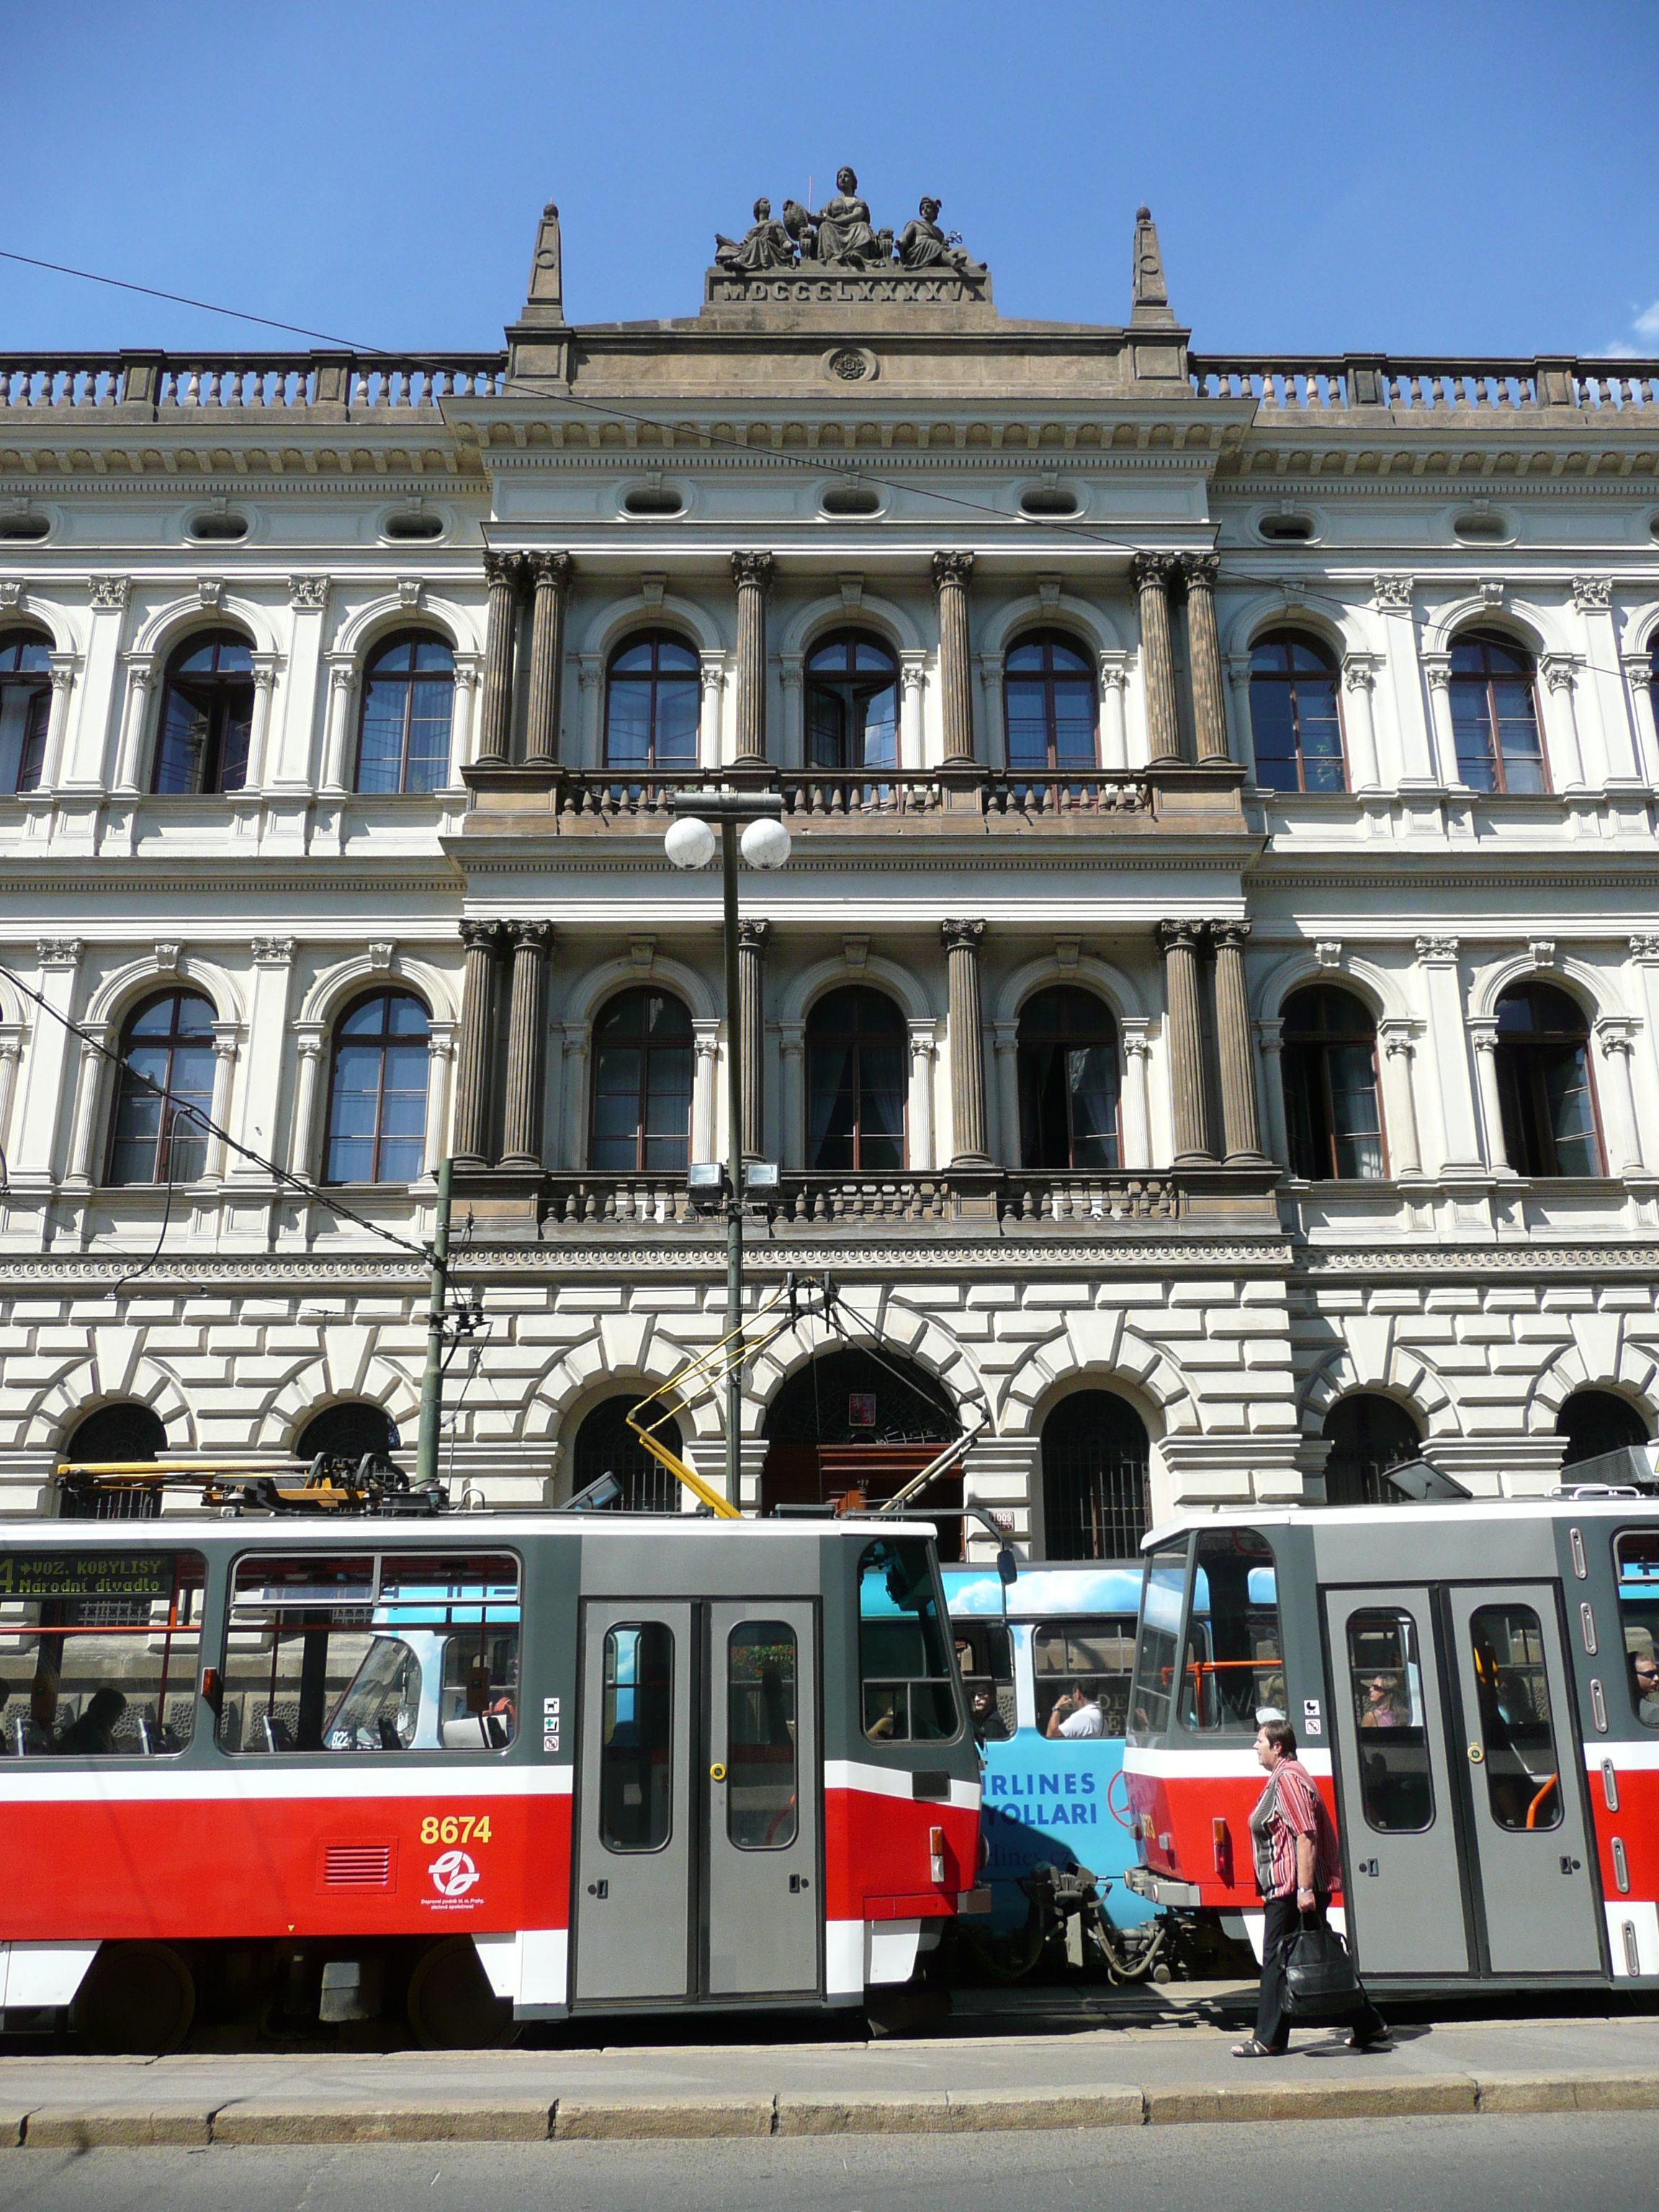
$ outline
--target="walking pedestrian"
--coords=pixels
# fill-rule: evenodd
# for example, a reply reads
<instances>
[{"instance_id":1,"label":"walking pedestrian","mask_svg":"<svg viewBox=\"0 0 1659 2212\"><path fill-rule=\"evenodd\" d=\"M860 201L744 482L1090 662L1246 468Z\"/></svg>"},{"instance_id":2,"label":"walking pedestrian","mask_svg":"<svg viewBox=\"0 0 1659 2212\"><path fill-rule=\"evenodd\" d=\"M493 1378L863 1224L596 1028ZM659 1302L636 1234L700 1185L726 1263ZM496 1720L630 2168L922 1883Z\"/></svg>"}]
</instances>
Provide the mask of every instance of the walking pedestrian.
<instances>
[{"instance_id":1,"label":"walking pedestrian","mask_svg":"<svg viewBox=\"0 0 1659 2212\"><path fill-rule=\"evenodd\" d=\"M1258 1890L1266 1900L1260 1996L1255 2033L1233 2048L1233 2057L1249 2058L1283 2056L1287 2049L1291 2021L1285 2005L1285 1964L1305 1913L1322 1925L1340 1865L1334 1825L1311 1777L1297 1759L1296 1731L1286 1720L1264 1719L1255 1742L1255 1754L1268 1779L1249 1820ZM1350 2020L1349 2049L1364 2052L1387 2047L1387 2026L1362 1991Z\"/></svg>"}]
</instances>

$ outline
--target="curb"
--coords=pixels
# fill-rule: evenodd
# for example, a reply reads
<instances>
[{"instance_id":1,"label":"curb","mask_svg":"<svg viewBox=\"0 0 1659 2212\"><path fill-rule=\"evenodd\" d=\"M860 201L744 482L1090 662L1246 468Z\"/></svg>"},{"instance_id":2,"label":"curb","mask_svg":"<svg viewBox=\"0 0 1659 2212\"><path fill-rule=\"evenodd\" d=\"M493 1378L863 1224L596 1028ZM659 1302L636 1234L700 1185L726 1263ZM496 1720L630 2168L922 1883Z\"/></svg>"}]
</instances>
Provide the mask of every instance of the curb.
<instances>
[{"instance_id":1,"label":"curb","mask_svg":"<svg viewBox=\"0 0 1659 2212\"><path fill-rule=\"evenodd\" d=\"M1248 2086L1102 2084L1091 2088L712 2096L398 2100L367 2106L252 2100L213 2107L185 2101L0 2107L0 2147L80 2151L104 2148L468 2142L681 2141L1066 2130L1228 2123L1659 2110L1659 2071L1510 2071L1411 2076L1383 2081Z\"/></svg>"}]
</instances>

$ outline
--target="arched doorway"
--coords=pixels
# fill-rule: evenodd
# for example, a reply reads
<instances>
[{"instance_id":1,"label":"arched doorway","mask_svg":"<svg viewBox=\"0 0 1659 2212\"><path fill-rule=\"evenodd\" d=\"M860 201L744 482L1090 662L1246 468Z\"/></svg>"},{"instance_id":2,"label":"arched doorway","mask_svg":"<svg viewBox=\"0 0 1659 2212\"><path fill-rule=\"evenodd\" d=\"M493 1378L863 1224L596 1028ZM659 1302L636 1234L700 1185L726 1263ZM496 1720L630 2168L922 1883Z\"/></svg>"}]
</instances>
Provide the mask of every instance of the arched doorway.
<instances>
[{"instance_id":1,"label":"arched doorway","mask_svg":"<svg viewBox=\"0 0 1659 2212\"><path fill-rule=\"evenodd\" d=\"M1629 1402L1610 1391L1589 1389L1571 1394L1558 1411L1554 1433L1567 1439L1562 1463L1564 1471L1607 1453L1629 1448L1642 1448L1649 1440L1649 1431L1640 1414Z\"/></svg>"},{"instance_id":2,"label":"arched doorway","mask_svg":"<svg viewBox=\"0 0 1659 2212\"><path fill-rule=\"evenodd\" d=\"M167 1449L165 1425L149 1407L137 1401L124 1401L105 1406L80 1422L69 1438L63 1455L66 1460L88 1465L106 1465L155 1462ZM136 1492L79 1491L66 1488L61 1495L61 1517L95 1519L153 1518L160 1513L160 1490Z\"/></svg>"},{"instance_id":3,"label":"arched doorway","mask_svg":"<svg viewBox=\"0 0 1659 2212\"><path fill-rule=\"evenodd\" d=\"M301 1433L295 1446L296 1456L307 1462L319 1455L357 1462L368 1454L384 1458L399 1448L399 1431L382 1407L365 1401L343 1401L329 1407L312 1419Z\"/></svg>"},{"instance_id":4,"label":"arched doorway","mask_svg":"<svg viewBox=\"0 0 1659 2212\"><path fill-rule=\"evenodd\" d=\"M1148 1499L1149 1437L1144 1424L1125 1400L1104 1390L1083 1390L1067 1396L1048 1414L1041 1433L1046 1556L1052 1559L1135 1559L1150 1520Z\"/></svg>"},{"instance_id":5,"label":"arched doorway","mask_svg":"<svg viewBox=\"0 0 1659 2212\"><path fill-rule=\"evenodd\" d=\"M883 1350L879 1357L860 1347L847 1346L823 1352L781 1386L768 1409L763 1430L769 1446L759 1483L763 1515L781 1504L826 1504L857 1490L872 1504L887 1499L960 1432L961 1425L939 1383L916 1363ZM917 1511L961 1508L963 1478L956 1474L939 1478L918 1502ZM939 1553L945 1559L961 1557L961 1522L940 1524Z\"/></svg>"},{"instance_id":6,"label":"arched doorway","mask_svg":"<svg viewBox=\"0 0 1659 2212\"><path fill-rule=\"evenodd\" d=\"M1420 1456L1421 1435L1412 1415L1394 1400L1376 1393L1359 1393L1340 1401L1328 1413L1322 1431L1332 1446L1325 1465L1326 1500L1333 1505L1397 1503L1400 1497L1383 1479L1388 1470Z\"/></svg>"},{"instance_id":7,"label":"arched doorway","mask_svg":"<svg viewBox=\"0 0 1659 2212\"><path fill-rule=\"evenodd\" d=\"M571 1495L580 1492L609 1474L621 1484L623 1495L612 1510L650 1513L677 1513L682 1510L682 1489L675 1476L647 1452L627 1425L626 1416L639 1402L638 1392L608 1398L587 1414L578 1428L574 1448ZM682 1431L672 1418L656 1424L653 1431L675 1455L682 1455Z\"/></svg>"}]
</instances>

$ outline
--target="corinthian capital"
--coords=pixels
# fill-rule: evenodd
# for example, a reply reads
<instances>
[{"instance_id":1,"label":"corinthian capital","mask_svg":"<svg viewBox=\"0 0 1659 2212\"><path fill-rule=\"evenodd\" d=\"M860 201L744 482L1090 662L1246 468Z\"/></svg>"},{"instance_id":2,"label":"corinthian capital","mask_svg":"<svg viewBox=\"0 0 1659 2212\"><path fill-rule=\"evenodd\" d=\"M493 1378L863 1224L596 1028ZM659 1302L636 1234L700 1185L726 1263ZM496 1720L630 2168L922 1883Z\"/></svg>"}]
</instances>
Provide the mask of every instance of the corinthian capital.
<instances>
[{"instance_id":1,"label":"corinthian capital","mask_svg":"<svg viewBox=\"0 0 1659 2212\"><path fill-rule=\"evenodd\" d=\"M971 551L939 551L933 556L932 572L936 590L951 586L965 589L971 580L975 557Z\"/></svg>"},{"instance_id":2,"label":"corinthian capital","mask_svg":"<svg viewBox=\"0 0 1659 2212\"><path fill-rule=\"evenodd\" d=\"M1161 951L1166 955L1179 950L1196 956L1202 945L1205 927L1201 922L1193 920L1164 920L1158 924L1157 933Z\"/></svg>"},{"instance_id":3,"label":"corinthian capital","mask_svg":"<svg viewBox=\"0 0 1659 2212\"><path fill-rule=\"evenodd\" d=\"M537 551L528 556L528 568L534 585L538 588L545 585L560 591L568 589L574 570L574 560L567 551Z\"/></svg>"},{"instance_id":4,"label":"corinthian capital","mask_svg":"<svg viewBox=\"0 0 1659 2212\"><path fill-rule=\"evenodd\" d=\"M1219 556L1213 552L1182 555L1180 561L1180 572L1189 590L1195 585L1201 588L1213 589L1218 578Z\"/></svg>"},{"instance_id":5,"label":"corinthian capital","mask_svg":"<svg viewBox=\"0 0 1659 2212\"><path fill-rule=\"evenodd\" d=\"M487 551L483 558L486 580L491 586L504 585L517 592L520 586L524 571L524 556L517 553Z\"/></svg>"},{"instance_id":6,"label":"corinthian capital","mask_svg":"<svg viewBox=\"0 0 1659 2212\"><path fill-rule=\"evenodd\" d=\"M986 927L983 920L947 919L943 922L941 931L942 941L948 952L966 950L976 952Z\"/></svg>"},{"instance_id":7,"label":"corinthian capital","mask_svg":"<svg viewBox=\"0 0 1659 2212\"><path fill-rule=\"evenodd\" d=\"M1131 579L1138 592L1150 586L1167 592L1176 564L1175 556L1167 553L1143 552L1136 556L1131 563Z\"/></svg>"},{"instance_id":8,"label":"corinthian capital","mask_svg":"<svg viewBox=\"0 0 1659 2212\"><path fill-rule=\"evenodd\" d=\"M1212 945L1218 950L1224 948L1243 950L1251 933L1251 924L1245 919L1213 920L1207 927Z\"/></svg>"},{"instance_id":9,"label":"corinthian capital","mask_svg":"<svg viewBox=\"0 0 1659 2212\"><path fill-rule=\"evenodd\" d=\"M469 952L480 949L493 952L501 940L503 926L497 921L467 919L459 923L459 933L465 947Z\"/></svg>"},{"instance_id":10,"label":"corinthian capital","mask_svg":"<svg viewBox=\"0 0 1659 2212\"><path fill-rule=\"evenodd\" d=\"M549 921L522 919L514 919L505 925L507 936L514 949L527 945L544 954L549 951L553 941L554 926Z\"/></svg>"},{"instance_id":11,"label":"corinthian capital","mask_svg":"<svg viewBox=\"0 0 1659 2212\"><path fill-rule=\"evenodd\" d=\"M763 918L740 919L738 925L738 942L740 947L760 954L763 953L770 932L770 921Z\"/></svg>"},{"instance_id":12,"label":"corinthian capital","mask_svg":"<svg viewBox=\"0 0 1659 2212\"><path fill-rule=\"evenodd\" d=\"M767 592L771 589L775 572L775 560L769 551L737 551L731 556L731 568L734 583L740 591L746 586Z\"/></svg>"}]
</instances>

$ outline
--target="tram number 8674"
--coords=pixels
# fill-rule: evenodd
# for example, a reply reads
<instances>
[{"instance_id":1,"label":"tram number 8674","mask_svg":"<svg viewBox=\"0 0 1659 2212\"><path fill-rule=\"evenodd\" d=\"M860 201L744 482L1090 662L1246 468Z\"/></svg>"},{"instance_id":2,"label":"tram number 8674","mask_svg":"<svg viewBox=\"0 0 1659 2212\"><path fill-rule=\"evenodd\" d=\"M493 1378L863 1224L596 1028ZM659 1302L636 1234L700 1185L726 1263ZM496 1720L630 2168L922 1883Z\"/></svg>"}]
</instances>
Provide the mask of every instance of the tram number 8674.
<instances>
[{"instance_id":1,"label":"tram number 8674","mask_svg":"<svg viewBox=\"0 0 1659 2212\"><path fill-rule=\"evenodd\" d=\"M491 1840L490 1816L486 1814L480 1815L427 1815L421 1820L420 1838L422 1844L440 1844L452 1845L471 1842L487 1844Z\"/></svg>"}]
</instances>

